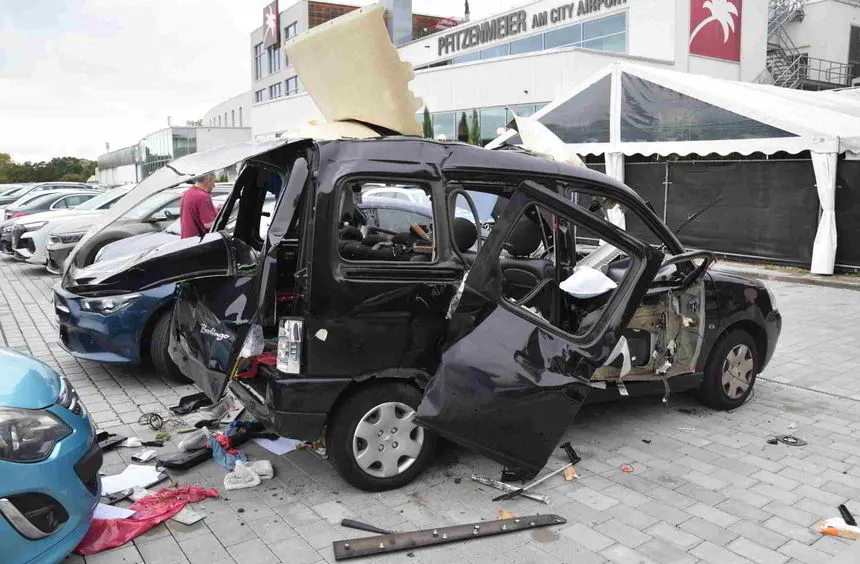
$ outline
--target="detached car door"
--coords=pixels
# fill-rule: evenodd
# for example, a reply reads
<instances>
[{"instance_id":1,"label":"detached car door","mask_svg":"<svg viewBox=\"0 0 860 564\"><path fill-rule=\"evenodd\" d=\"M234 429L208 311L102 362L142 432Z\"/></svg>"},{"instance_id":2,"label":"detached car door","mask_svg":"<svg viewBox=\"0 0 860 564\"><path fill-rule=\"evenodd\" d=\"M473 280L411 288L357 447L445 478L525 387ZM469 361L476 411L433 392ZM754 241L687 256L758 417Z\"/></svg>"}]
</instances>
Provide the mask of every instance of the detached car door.
<instances>
[{"instance_id":1,"label":"detached car door","mask_svg":"<svg viewBox=\"0 0 860 564\"><path fill-rule=\"evenodd\" d=\"M430 382L416 414L416 423L501 463L527 477L539 472L587 397L592 373L608 358L660 266L663 253L541 185L527 180L518 186L464 279L460 302L452 304L449 338L438 369ZM559 288L576 267L575 249L569 246L576 226L589 229L630 256L630 267L616 288L589 299L574 298ZM540 273L543 278L524 296L513 297L506 294L505 274L511 269ZM521 258L507 250L518 248L513 240L530 230L529 222L540 224L544 234L543 251Z\"/></svg>"}]
</instances>

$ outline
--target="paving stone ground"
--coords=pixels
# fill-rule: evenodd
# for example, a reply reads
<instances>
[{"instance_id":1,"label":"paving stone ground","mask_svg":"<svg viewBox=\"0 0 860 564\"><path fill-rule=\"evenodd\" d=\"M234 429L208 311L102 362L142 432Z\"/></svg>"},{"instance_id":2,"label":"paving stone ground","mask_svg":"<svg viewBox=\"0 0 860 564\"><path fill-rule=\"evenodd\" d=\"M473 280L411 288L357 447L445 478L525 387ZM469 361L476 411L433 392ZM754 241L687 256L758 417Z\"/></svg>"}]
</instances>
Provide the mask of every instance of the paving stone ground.
<instances>
[{"instance_id":1,"label":"paving stone ground","mask_svg":"<svg viewBox=\"0 0 860 564\"><path fill-rule=\"evenodd\" d=\"M349 516L387 529L406 530L494 519L501 508L519 515L552 512L567 518L566 525L375 558L366 562L447 563L650 563L825 563L847 549L849 541L817 535L809 527L817 519L835 516L837 504L844 503L860 516L860 376L854 360L860 347L860 292L771 281L784 321L783 334L771 365L760 378L751 401L733 412L716 412L699 406L691 396L674 395L667 410L656 397L586 407L564 433L582 457L575 483L551 479L538 489L552 499L550 506L522 499L497 504L489 501L497 492L468 479L474 473L498 478L500 465L451 445L442 445L432 467L413 483L397 491L374 494L361 492L345 483L326 461L309 451L297 451L276 458L252 443L245 450L251 458L268 457L276 467L276 478L253 489L224 492L222 468L211 462L171 475L180 483L217 487L223 497L194 505L207 518L193 527L167 522L120 548L89 557L70 556L66 562L94 564L139 563L271 563L307 564L333 561L331 541L365 534L338 526L341 519ZM136 423L143 412L164 411L193 387L170 384L145 369L111 367L77 360L59 349L49 287L57 280L40 268L0 258L0 345L27 351L69 376L101 429L150 439L154 433ZM131 448L106 452L104 471L113 475L130 462ZM769 435L791 433L810 442L805 448L765 444ZM621 464L633 465L634 473L621 472Z\"/></svg>"}]
</instances>

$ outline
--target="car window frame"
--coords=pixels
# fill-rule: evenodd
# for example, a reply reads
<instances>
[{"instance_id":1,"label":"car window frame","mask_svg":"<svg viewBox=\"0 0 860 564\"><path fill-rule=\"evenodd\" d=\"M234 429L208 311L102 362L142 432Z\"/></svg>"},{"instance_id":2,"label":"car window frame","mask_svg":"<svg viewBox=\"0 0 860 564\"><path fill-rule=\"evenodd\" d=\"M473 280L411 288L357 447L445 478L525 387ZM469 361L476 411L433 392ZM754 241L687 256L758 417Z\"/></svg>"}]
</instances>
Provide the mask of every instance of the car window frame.
<instances>
[{"instance_id":1,"label":"car window frame","mask_svg":"<svg viewBox=\"0 0 860 564\"><path fill-rule=\"evenodd\" d=\"M440 180L409 177L408 175L379 175L363 173L339 177L333 191L335 211L330 228L330 243L335 261L346 268L365 268L369 270L380 270L431 269L448 266L449 254L442 244L442 240L447 241L447 237L440 239L441 231L440 219L447 208L446 202L436 196L444 191L444 185ZM434 248L433 260L425 262L370 260L365 261L351 260L341 256L339 245L340 215L345 191L349 184L366 182L375 183L398 183L419 186L425 189L430 198L430 203L432 212ZM408 203L412 200L402 200Z\"/></svg>"}]
</instances>

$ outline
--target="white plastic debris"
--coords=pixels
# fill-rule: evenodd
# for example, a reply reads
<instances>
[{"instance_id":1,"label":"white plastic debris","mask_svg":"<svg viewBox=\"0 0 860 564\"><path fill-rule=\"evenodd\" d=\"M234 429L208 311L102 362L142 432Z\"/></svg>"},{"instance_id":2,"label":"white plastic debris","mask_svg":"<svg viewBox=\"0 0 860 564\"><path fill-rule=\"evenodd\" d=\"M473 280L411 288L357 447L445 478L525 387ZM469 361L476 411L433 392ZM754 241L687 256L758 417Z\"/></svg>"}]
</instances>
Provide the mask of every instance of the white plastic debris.
<instances>
[{"instance_id":1,"label":"white plastic debris","mask_svg":"<svg viewBox=\"0 0 860 564\"><path fill-rule=\"evenodd\" d=\"M209 434L209 429L205 426L191 433L178 444L179 450L188 451L204 448L206 445Z\"/></svg>"},{"instance_id":2,"label":"white plastic debris","mask_svg":"<svg viewBox=\"0 0 860 564\"><path fill-rule=\"evenodd\" d=\"M129 437L119 444L119 446L124 447L135 448L142 447L142 442L139 438L135 437Z\"/></svg>"},{"instance_id":3,"label":"white plastic debris","mask_svg":"<svg viewBox=\"0 0 860 564\"><path fill-rule=\"evenodd\" d=\"M254 461L247 464L249 469L257 474L260 478L265 480L273 478L274 474L274 470L271 461L263 459Z\"/></svg>"},{"instance_id":4,"label":"white plastic debris","mask_svg":"<svg viewBox=\"0 0 860 564\"><path fill-rule=\"evenodd\" d=\"M246 463L240 460L237 460L233 471L227 474L224 479L224 485L226 490L231 490L255 487L261 483L261 477L257 473L250 469Z\"/></svg>"},{"instance_id":5,"label":"white plastic debris","mask_svg":"<svg viewBox=\"0 0 860 564\"><path fill-rule=\"evenodd\" d=\"M602 295L617 288L617 284L607 276L601 272L588 266L579 266L574 269L573 274L565 280L561 282L559 286L563 291L579 299L587 299Z\"/></svg>"}]
</instances>

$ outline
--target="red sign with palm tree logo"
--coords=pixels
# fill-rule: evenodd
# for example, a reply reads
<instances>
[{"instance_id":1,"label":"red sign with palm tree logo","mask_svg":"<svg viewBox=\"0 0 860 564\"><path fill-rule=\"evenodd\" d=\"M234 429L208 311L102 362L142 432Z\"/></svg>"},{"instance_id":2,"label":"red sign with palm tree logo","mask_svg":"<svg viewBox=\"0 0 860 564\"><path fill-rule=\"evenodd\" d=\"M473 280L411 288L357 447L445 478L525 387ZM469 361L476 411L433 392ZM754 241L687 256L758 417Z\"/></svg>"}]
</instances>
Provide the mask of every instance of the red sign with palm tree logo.
<instances>
[{"instance_id":1,"label":"red sign with palm tree logo","mask_svg":"<svg viewBox=\"0 0 860 564\"><path fill-rule=\"evenodd\" d=\"M692 54L736 62L740 62L741 52L741 32L742 0L691 0L690 7L690 28L689 51Z\"/></svg>"}]
</instances>

